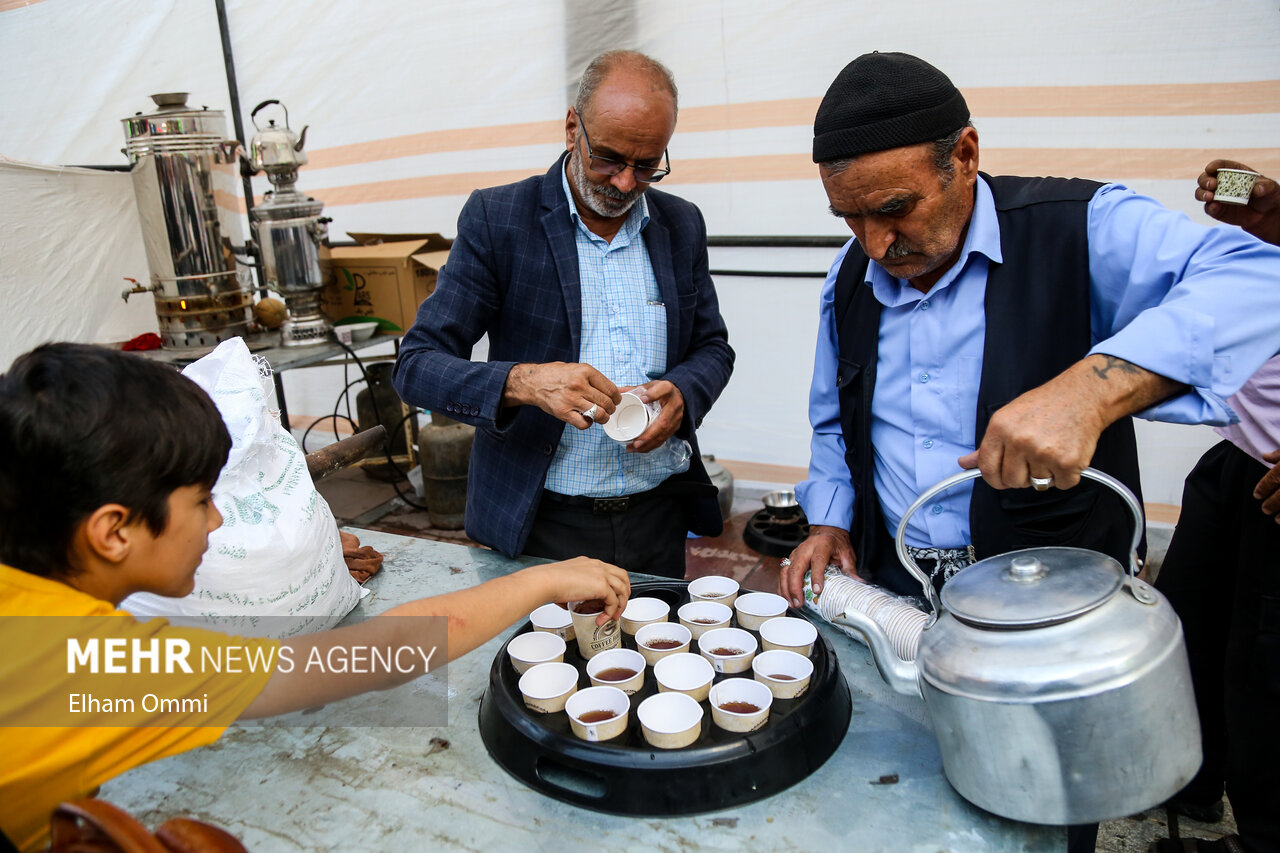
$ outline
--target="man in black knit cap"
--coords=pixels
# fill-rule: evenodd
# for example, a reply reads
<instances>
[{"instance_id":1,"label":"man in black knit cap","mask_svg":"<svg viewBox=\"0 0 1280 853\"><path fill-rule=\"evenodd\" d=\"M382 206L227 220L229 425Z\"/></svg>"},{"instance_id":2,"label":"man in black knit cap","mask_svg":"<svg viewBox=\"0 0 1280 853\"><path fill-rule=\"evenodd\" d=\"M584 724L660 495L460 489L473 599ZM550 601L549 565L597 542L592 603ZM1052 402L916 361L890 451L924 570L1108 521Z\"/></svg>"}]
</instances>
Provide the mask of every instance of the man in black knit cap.
<instances>
[{"instance_id":1,"label":"man in black knit cap","mask_svg":"<svg viewBox=\"0 0 1280 853\"><path fill-rule=\"evenodd\" d=\"M1041 545L1068 545L1108 553L1127 567L1133 523L1117 494L1079 476L1087 465L1106 471L1140 494L1132 414L1174 422L1227 424L1235 417L1224 401L1280 348L1280 251L1233 231L1205 228L1122 186L1076 179L993 177L978 172L979 144L964 97L941 71L913 55L877 52L860 56L842 70L824 96L815 118L813 153L834 215L844 219L854 236L837 256L824 285L810 407L813 435L809 478L796 488L812 528L809 536L783 563L779 592L798 605L811 568L813 592L820 592L828 565L905 595L922 591L896 560L892 536L908 507L929 487L964 468L980 467L983 479L954 487L911 516L905 538L911 554L937 585L975 559ZM1092 850L1097 826L1072 827L1070 850Z\"/></svg>"}]
</instances>

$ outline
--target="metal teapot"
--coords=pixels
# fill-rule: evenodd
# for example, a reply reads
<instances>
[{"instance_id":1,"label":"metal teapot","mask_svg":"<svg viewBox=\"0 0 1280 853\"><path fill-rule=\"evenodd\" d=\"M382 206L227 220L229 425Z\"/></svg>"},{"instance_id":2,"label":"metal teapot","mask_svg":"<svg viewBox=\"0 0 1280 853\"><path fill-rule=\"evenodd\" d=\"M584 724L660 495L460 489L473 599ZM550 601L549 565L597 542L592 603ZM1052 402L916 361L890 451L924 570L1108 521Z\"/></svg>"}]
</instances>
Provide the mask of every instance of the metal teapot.
<instances>
[{"instance_id":1,"label":"metal teapot","mask_svg":"<svg viewBox=\"0 0 1280 853\"><path fill-rule=\"evenodd\" d=\"M289 128L287 108L277 100L271 99L258 104L251 113L251 120L258 131L252 139L249 148L249 160L254 173L265 172L274 185L281 183L292 184L295 180L298 169L309 161L303 150L308 127L304 127L300 134L296 134ZM284 127L277 126L274 119L269 119L266 128L261 127L256 120L257 114L265 108L272 105L279 106L284 113Z\"/></svg>"},{"instance_id":2,"label":"metal teapot","mask_svg":"<svg viewBox=\"0 0 1280 853\"><path fill-rule=\"evenodd\" d=\"M981 474L975 469L947 478L924 493L904 514L896 534L897 556L921 584L934 612L923 631L914 663L897 657L880 625L853 608L834 620L864 634L881 675L899 693L923 696L940 746L946 778L964 798L997 815L1028 822L1059 825L1097 822L1133 814L1163 802L1188 783L1201 764L1200 730L1180 622L1166 598L1136 576L1142 517L1136 498L1121 482L1093 468L1082 475L1109 486L1124 498L1136 522L1128 573L1112 558L1090 550L1065 547L1027 548L982 560L952 577L939 594L905 548L907 520L941 491Z\"/></svg>"}]
</instances>

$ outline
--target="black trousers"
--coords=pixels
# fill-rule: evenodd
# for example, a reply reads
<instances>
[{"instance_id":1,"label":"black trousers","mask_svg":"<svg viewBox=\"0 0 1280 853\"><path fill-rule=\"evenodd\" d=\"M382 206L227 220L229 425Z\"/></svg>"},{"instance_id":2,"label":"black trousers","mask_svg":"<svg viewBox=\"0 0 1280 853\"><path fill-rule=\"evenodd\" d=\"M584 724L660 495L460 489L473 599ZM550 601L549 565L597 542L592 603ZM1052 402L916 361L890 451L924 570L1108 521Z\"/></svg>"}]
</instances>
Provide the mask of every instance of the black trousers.
<instances>
[{"instance_id":1,"label":"black trousers","mask_svg":"<svg viewBox=\"0 0 1280 853\"><path fill-rule=\"evenodd\" d=\"M688 529L687 497L678 494L644 493L627 498L623 508L621 499L600 501L578 497L567 498L544 491L524 551L526 555L562 559L580 556L594 557L630 571L680 579L685 577L685 546Z\"/></svg>"},{"instance_id":2,"label":"black trousers","mask_svg":"<svg viewBox=\"0 0 1280 853\"><path fill-rule=\"evenodd\" d=\"M1182 621L1200 719L1205 760L1200 772L1182 792L1192 802L1214 803L1226 789L1245 848L1253 853L1280 851L1280 524L1262 512L1251 492L1269 468L1225 441L1205 453L1185 482L1181 516L1155 586L1168 597Z\"/></svg>"}]
</instances>

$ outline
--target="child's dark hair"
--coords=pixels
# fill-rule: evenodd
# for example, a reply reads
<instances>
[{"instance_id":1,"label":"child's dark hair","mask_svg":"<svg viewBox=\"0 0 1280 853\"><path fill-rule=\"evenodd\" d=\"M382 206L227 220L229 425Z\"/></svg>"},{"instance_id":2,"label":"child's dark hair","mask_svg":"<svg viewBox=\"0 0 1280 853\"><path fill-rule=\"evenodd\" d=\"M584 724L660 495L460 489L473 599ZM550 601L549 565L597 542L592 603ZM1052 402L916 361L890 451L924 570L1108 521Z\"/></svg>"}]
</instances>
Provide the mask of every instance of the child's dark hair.
<instances>
[{"instance_id":1,"label":"child's dark hair","mask_svg":"<svg viewBox=\"0 0 1280 853\"><path fill-rule=\"evenodd\" d=\"M167 525L169 494L185 485L213 486L228 456L232 442L217 409L205 391L170 367L142 356L89 345L52 342L17 358L0 382L0 561L25 572L46 577L71 576L70 551L76 526L102 505L116 502L129 509L128 521L141 520L158 536Z\"/></svg>"}]
</instances>

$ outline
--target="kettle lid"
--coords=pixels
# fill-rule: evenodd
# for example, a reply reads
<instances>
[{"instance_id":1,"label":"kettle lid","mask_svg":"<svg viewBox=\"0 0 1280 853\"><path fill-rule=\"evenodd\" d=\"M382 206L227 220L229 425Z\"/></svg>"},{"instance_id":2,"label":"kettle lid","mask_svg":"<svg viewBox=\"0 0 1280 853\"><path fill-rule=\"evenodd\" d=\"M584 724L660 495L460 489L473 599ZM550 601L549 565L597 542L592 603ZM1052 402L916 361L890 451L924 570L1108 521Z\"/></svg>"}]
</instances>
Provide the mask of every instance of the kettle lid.
<instances>
[{"instance_id":1,"label":"kettle lid","mask_svg":"<svg viewBox=\"0 0 1280 853\"><path fill-rule=\"evenodd\" d=\"M1004 628L1030 628L1064 622L1097 608L1111 598L1123 585L1125 572L1116 560L1092 550L1066 547L1042 547L1015 551L987 558L964 569L946 582L941 591L942 605L960 620L981 627Z\"/></svg>"}]
</instances>

